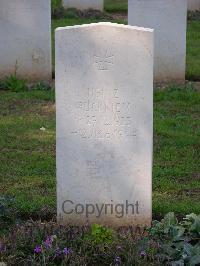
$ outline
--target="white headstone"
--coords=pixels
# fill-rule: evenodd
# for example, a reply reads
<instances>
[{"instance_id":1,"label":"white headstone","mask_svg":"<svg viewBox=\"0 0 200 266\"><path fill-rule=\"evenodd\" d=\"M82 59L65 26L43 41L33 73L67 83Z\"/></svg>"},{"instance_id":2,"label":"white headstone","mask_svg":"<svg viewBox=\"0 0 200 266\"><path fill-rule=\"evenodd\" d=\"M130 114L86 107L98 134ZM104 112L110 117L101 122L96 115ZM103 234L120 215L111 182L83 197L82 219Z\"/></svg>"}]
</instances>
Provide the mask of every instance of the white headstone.
<instances>
[{"instance_id":1,"label":"white headstone","mask_svg":"<svg viewBox=\"0 0 200 266\"><path fill-rule=\"evenodd\" d=\"M90 9L90 8L95 10L99 10L103 11L104 7L104 0L62 0L63 2L63 7L66 8L76 8L82 10L86 9Z\"/></svg>"},{"instance_id":2,"label":"white headstone","mask_svg":"<svg viewBox=\"0 0 200 266\"><path fill-rule=\"evenodd\" d=\"M152 204L152 145L153 123L153 30L109 23L99 23L86 25L62 28L56 29L56 97L57 119L57 197L58 219L71 224L99 223L116 226L140 224L147 225L151 224Z\"/></svg>"},{"instance_id":3,"label":"white headstone","mask_svg":"<svg viewBox=\"0 0 200 266\"><path fill-rule=\"evenodd\" d=\"M188 10L191 11L200 11L200 0L187 0L188 2Z\"/></svg>"},{"instance_id":4,"label":"white headstone","mask_svg":"<svg viewBox=\"0 0 200 266\"><path fill-rule=\"evenodd\" d=\"M21 78L35 81L36 80L50 80L52 71L51 60L51 4L50 0L0 0L0 79L10 75L17 74L17 76Z\"/></svg>"},{"instance_id":5,"label":"white headstone","mask_svg":"<svg viewBox=\"0 0 200 266\"><path fill-rule=\"evenodd\" d=\"M155 32L155 44L154 53L155 57L154 66L154 78L156 82L176 82L183 83L185 80L186 52L186 33L187 11L187 0L129 0L128 10L128 21L129 25L131 25L154 28Z\"/></svg>"}]
</instances>

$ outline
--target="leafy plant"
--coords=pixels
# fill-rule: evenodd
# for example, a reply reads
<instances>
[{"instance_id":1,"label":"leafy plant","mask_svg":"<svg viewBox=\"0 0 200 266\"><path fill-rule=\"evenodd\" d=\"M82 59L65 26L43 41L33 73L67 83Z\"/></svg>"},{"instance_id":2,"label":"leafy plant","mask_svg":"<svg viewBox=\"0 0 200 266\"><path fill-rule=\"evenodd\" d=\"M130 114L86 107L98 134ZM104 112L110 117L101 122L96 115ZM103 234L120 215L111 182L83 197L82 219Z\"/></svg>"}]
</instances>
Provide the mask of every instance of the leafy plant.
<instances>
[{"instance_id":1,"label":"leafy plant","mask_svg":"<svg viewBox=\"0 0 200 266\"><path fill-rule=\"evenodd\" d=\"M160 248L158 252L158 256L162 258L164 262L165 261L169 261L172 266L178 265L191 265L191 266L200 264L200 217L195 214L191 214L186 216L180 224L173 213L169 213L159 222L155 221L152 228L149 230L150 238L156 238L160 243Z\"/></svg>"},{"instance_id":2,"label":"leafy plant","mask_svg":"<svg viewBox=\"0 0 200 266\"><path fill-rule=\"evenodd\" d=\"M13 207L13 203L15 199L15 198L8 196L1 196L0 199L0 228L4 228L4 230L7 230L9 226L15 223L17 219L17 213L15 209Z\"/></svg>"},{"instance_id":3,"label":"leafy plant","mask_svg":"<svg viewBox=\"0 0 200 266\"><path fill-rule=\"evenodd\" d=\"M65 16L68 18L72 19L73 18L78 18L79 16L79 11L75 8L68 8L65 12Z\"/></svg>"},{"instance_id":4,"label":"leafy plant","mask_svg":"<svg viewBox=\"0 0 200 266\"><path fill-rule=\"evenodd\" d=\"M187 16L188 20L195 20L199 21L200 19L200 11L196 10L198 11L189 11L188 14L188 18Z\"/></svg>"},{"instance_id":5,"label":"leafy plant","mask_svg":"<svg viewBox=\"0 0 200 266\"><path fill-rule=\"evenodd\" d=\"M160 236L162 236L169 233L172 228L177 225L177 221L175 216L174 213L170 212L171 213L166 214L164 218L164 219L161 220L161 222L155 221L153 221L153 226L149 230L150 235L154 236L154 235L162 237Z\"/></svg>"},{"instance_id":6,"label":"leafy plant","mask_svg":"<svg viewBox=\"0 0 200 266\"><path fill-rule=\"evenodd\" d=\"M1 82L1 88L8 90L14 91L15 92L26 91L28 88L25 80L19 79L14 75L11 75Z\"/></svg>"},{"instance_id":7,"label":"leafy plant","mask_svg":"<svg viewBox=\"0 0 200 266\"><path fill-rule=\"evenodd\" d=\"M1 79L0 81L0 90L3 89L4 89L4 83Z\"/></svg>"},{"instance_id":8,"label":"leafy plant","mask_svg":"<svg viewBox=\"0 0 200 266\"><path fill-rule=\"evenodd\" d=\"M51 86L48 84L42 81L40 82L38 82L35 84L34 85L32 88L34 90L45 90L43 91L51 90Z\"/></svg>"},{"instance_id":9,"label":"leafy plant","mask_svg":"<svg viewBox=\"0 0 200 266\"><path fill-rule=\"evenodd\" d=\"M193 213L189 215L186 215L186 218L184 218L184 221L180 224L187 229L188 233L195 237L199 238L200 240L200 215L197 215Z\"/></svg>"},{"instance_id":10,"label":"leafy plant","mask_svg":"<svg viewBox=\"0 0 200 266\"><path fill-rule=\"evenodd\" d=\"M61 7L62 6L62 2L61 1L63 0L51 0L51 9L53 13L56 9Z\"/></svg>"},{"instance_id":11,"label":"leafy plant","mask_svg":"<svg viewBox=\"0 0 200 266\"><path fill-rule=\"evenodd\" d=\"M87 237L86 238L91 240L91 242L95 245L101 244L105 245L112 244L112 243L114 239L114 231L111 229L98 224L93 224L91 227L91 233L87 235Z\"/></svg>"}]
</instances>

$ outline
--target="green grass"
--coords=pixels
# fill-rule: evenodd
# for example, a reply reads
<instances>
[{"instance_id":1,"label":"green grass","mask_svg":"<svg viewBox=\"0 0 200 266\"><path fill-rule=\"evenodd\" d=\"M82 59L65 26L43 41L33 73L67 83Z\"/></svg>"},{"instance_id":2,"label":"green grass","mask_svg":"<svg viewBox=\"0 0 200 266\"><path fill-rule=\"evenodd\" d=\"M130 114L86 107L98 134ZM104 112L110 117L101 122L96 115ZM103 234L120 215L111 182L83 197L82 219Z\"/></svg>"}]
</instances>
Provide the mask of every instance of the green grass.
<instances>
[{"instance_id":1,"label":"green grass","mask_svg":"<svg viewBox=\"0 0 200 266\"><path fill-rule=\"evenodd\" d=\"M55 142L55 112L54 91L36 91L20 92L0 91L0 176L1 184L0 191L1 195L13 195L16 199L14 205L21 215L34 215L38 214L44 216L46 212L54 212L56 207L56 187ZM154 216L162 215L170 211L173 211L179 214L185 214L193 212L200 213L199 197L200 189L200 164L199 160L200 148L200 142L199 111L200 93L191 88L180 87L182 88L172 88L164 91L160 90L154 93L154 156L153 179L153 212ZM41 127L46 127L45 131L40 130Z\"/></svg>"},{"instance_id":2,"label":"green grass","mask_svg":"<svg viewBox=\"0 0 200 266\"><path fill-rule=\"evenodd\" d=\"M200 132L199 119L199 109L200 93L190 89L182 89L178 90L171 88L173 89L165 92L159 91L155 93L154 118L154 130L155 134L154 139L154 172L153 176L154 206L154 211L157 213L163 213L172 210L178 213L200 212L199 200L200 188L200 164L199 160L200 148L200 140L199 136Z\"/></svg>"},{"instance_id":3,"label":"green grass","mask_svg":"<svg viewBox=\"0 0 200 266\"><path fill-rule=\"evenodd\" d=\"M23 213L31 213L43 208L45 205L54 206L55 202L55 123L54 94L52 91L48 92L39 91L31 92L22 92L18 93L12 92L4 92L0 92L1 97L0 102L1 109L0 110L0 174L1 186L0 190L1 194L7 194L16 196L16 205L18 210ZM45 127L47 131L41 131L40 127Z\"/></svg>"},{"instance_id":4,"label":"green grass","mask_svg":"<svg viewBox=\"0 0 200 266\"><path fill-rule=\"evenodd\" d=\"M104 0L104 10L108 12L127 12L128 8L128 0ZM51 0L52 11L54 11L54 10L62 5L62 0Z\"/></svg>"},{"instance_id":5,"label":"green grass","mask_svg":"<svg viewBox=\"0 0 200 266\"><path fill-rule=\"evenodd\" d=\"M128 0L105 0L105 2L104 7L105 11L110 12L127 12L128 8Z\"/></svg>"},{"instance_id":6,"label":"green grass","mask_svg":"<svg viewBox=\"0 0 200 266\"><path fill-rule=\"evenodd\" d=\"M190 20L188 21L187 36L187 63L186 78L190 80L200 80L200 20Z\"/></svg>"},{"instance_id":7,"label":"green grass","mask_svg":"<svg viewBox=\"0 0 200 266\"><path fill-rule=\"evenodd\" d=\"M51 0L51 9L53 13L55 9L60 7L62 4L62 0Z\"/></svg>"}]
</instances>

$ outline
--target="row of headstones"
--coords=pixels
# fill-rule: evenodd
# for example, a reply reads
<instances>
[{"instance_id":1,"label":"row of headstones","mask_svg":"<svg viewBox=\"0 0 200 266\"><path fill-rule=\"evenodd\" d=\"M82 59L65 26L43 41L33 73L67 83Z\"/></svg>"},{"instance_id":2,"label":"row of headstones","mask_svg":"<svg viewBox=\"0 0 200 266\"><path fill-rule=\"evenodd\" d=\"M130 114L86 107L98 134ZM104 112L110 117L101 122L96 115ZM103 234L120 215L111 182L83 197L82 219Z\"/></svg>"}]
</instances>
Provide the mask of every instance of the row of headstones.
<instances>
[{"instance_id":1,"label":"row of headstones","mask_svg":"<svg viewBox=\"0 0 200 266\"><path fill-rule=\"evenodd\" d=\"M108 23L101 23L61 28L56 29L56 62L55 67L56 75L57 157L57 203L58 217L63 223L82 224L95 222L114 226L135 225L150 225L152 215L152 158L153 136L153 64L155 60L155 78L162 80L184 80L185 68L186 19L187 7L186 0L129 0L129 24L147 27L145 28ZM16 73L30 79L51 79L51 69L50 28L51 23L50 8L50 1L44 0L18 0L16 6L16 0L1 0L0 15L0 73ZM148 27L155 28L155 39L153 30Z\"/></svg>"},{"instance_id":2,"label":"row of headstones","mask_svg":"<svg viewBox=\"0 0 200 266\"><path fill-rule=\"evenodd\" d=\"M20 0L16 2L15 0L0 0L0 7L0 78L15 73L20 77L32 80L50 80L52 71L51 54L51 19L50 0ZM160 82L170 81L183 82L185 78L186 44L186 34L187 0L129 0L129 8L128 21L130 25L133 25L155 29L155 47L154 51L155 55L154 74L155 81ZM85 1L83 0L78 1L73 0L73 3L104 3L100 0Z\"/></svg>"},{"instance_id":3,"label":"row of headstones","mask_svg":"<svg viewBox=\"0 0 200 266\"><path fill-rule=\"evenodd\" d=\"M88 9L90 8L103 11L104 7L104 0L62 0L63 7L66 8L72 8L83 9ZM200 0L187 0L188 4L188 10L191 11L200 10Z\"/></svg>"}]
</instances>

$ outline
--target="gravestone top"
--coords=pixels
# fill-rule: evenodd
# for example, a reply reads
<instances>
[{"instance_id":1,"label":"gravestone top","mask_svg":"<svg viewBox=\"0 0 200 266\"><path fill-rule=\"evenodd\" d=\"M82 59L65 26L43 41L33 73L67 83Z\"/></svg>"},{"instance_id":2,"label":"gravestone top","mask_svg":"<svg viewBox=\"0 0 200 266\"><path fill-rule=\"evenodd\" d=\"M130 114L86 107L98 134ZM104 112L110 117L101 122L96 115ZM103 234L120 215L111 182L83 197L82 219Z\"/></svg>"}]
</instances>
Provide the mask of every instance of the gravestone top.
<instances>
[{"instance_id":1,"label":"gravestone top","mask_svg":"<svg viewBox=\"0 0 200 266\"><path fill-rule=\"evenodd\" d=\"M72 30L84 28L89 28L96 27L105 26L113 28L119 28L124 29L135 30L147 32L154 32L154 30L153 29L136 26L133 26L121 24L109 22L100 22L96 23L84 24L71 26L61 27L56 28L55 32L63 30Z\"/></svg>"}]
</instances>

